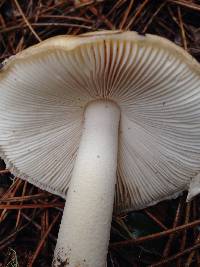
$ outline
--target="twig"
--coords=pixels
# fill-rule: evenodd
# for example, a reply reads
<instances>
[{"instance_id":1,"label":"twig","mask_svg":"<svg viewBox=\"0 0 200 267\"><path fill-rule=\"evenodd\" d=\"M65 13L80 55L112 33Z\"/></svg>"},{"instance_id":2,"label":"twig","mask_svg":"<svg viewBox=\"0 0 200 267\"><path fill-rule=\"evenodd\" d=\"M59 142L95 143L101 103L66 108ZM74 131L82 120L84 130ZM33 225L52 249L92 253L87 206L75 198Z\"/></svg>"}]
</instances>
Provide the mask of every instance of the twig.
<instances>
[{"instance_id":1,"label":"twig","mask_svg":"<svg viewBox=\"0 0 200 267\"><path fill-rule=\"evenodd\" d=\"M195 221L194 221L190 223L179 226L168 230L153 234L138 238L139 239L131 239L117 242L111 243L110 248L124 247L127 246L139 244L141 243L155 239L156 239L167 236L170 234L175 233L177 233L184 230L184 229L188 229L198 225L200 224L200 219Z\"/></svg>"},{"instance_id":2,"label":"twig","mask_svg":"<svg viewBox=\"0 0 200 267\"><path fill-rule=\"evenodd\" d=\"M184 197L181 197L179 201L178 206L176 212L176 213L173 224L173 228L177 227L178 223L179 223L180 215L184 199ZM163 254L163 258L164 257L168 256L170 250L171 244L174 238L174 233L170 235L165 247Z\"/></svg>"},{"instance_id":3,"label":"twig","mask_svg":"<svg viewBox=\"0 0 200 267\"><path fill-rule=\"evenodd\" d=\"M192 251L189 256L185 265L185 267L189 267L191 265L193 257L194 257L195 253L195 251ZM199 233L195 241L195 244L199 244L200 242L200 235Z\"/></svg>"},{"instance_id":4,"label":"twig","mask_svg":"<svg viewBox=\"0 0 200 267\"><path fill-rule=\"evenodd\" d=\"M39 23L32 23L31 25L35 27L65 27L69 28L70 27L74 27L86 29L90 30L93 28L90 26L82 25L78 24L66 23L47 22L43 22ZM25 28L29 26L27 25L17 25L3 29L0 29L0 33L3 33L8 32L22 28Z\"/></svg>"},{"instance_id":5,"label":"twig","mask_svg":"<svg viewBox=\"0 0 200 267\"><path fill-rule=\"evenodd\" d=\"M16 221L15 226L17 228L19 224L20 221L21 209L19 209L18 212ZM27 181L25 181L22 192L22 197L23 197L26 191L27 187ZM22 202L19 204L21 205L24 203Z\"/></svg>"},{"instance_id":6,"label":"twig","mask_svg":"<svg viewBox=\"0 0 200 267\"><path fill-rule=\"evenodd\" d=\"M41 230L41 226L31 218L29 216L22 212L23 213L21 213L24 218L30 222L39 230ZM51 234L50 232L49 236L55 243L57 239L53 234Z\"/></svg>"},{"instance_id":7,"label":"twig","mask_svg":"<svg viewBox=\"0 0 200 267\"><path fill-rule=\"evenodd\" d=\"M148 210L144 210L144 211L153 221L157 223L157 225L159 225L161 229L167 230L168 228L161 222L150 212Z\"/></svg>"},{"instance_id":8,"label":"twig","mask_svg":"<svg viewBox=\"0 0 200 267\"><path fill-rule=\"evenodd\" d=\"M31 223L29 222L27 222L27 223L18 228L10 234L4 239L0 240L0 251L4 248L5 242L7 242L11 239L15 239L15 235L19 232L23 230L25 228Z\"/></svg>"},{"instance_id":9,"label":"twig","mask_svg":"<svg viewBox=\"0 0 200 267\"><path fill-rule=\"evenodd\" d=\"M187 8L198 11L200 11L200 7L199 5L192 2L190 2L190 3L186 1L174 0L167 0L167 1L172 3L175 4L180 5Z\"/></svg>"},{"instance_id":10,"label":"twig","mask_svg":"<svg viewBox=\"0 0 200 267\"><path fill-rule=\"evenodd\" d=\"M126 11L122 20L119 26L119 29L123 29L127 19L129 15L129 14L134 2L134 0L131 0Z\"/></svg>"},{"instance_id":11,"label":"twig","mask_svg":"<svg viewBox=\"0 0 200 267\"><path fill-rule=\"evenodd\" d=\"M58 219L60 215L60 213L58 213L56 217L55 217L47 230L43 236L43 237L39 243L35 252L32 258L30 263L29 263L28 267L32 267L34 262L35 262L36 259L42 248L46 238L47 238L48 235L54 225Z\"/></svg>"},{"instance_id":12,"label":"twig","mask_svg":"<svg viewBox=\"0 0 200 267\"><path fill-rule=\"evenodd\" d=\"M161 4L152 15L149 20L146 24L143 30L142 29L142 33L145 33L150 25L151 25L154 19L165 5L166 5L166 2L165 1L162 3Z\"/></svg>"},{"instance_id":13,"label":"twig","mask_svg":"<svg viewBox=\"0 0 200 267\"><path fill-rule=\"evenodd\" d=\"M142 11L149 1L150 0L144 0L144 1L140 6L133 17L132 17L130 21L125 28L127 30L131 28L136 19L141 13Z\"/></svg>"},{"instance_id":14,"label":"twig","mask_svg":"<svg viewBox=\"0 0 200 267\"><path fill-rule=\"evenodd\" d=\"M181 36L183 44L184 49L187 50L187 44L185 32L182 19L181 11L180 7L177 7L178 15L179 22L180 24Z\"/></svg>"},{"instance_id":15,"label":"twig","mask_svg":"<svg viewBox=\"0 0 200 267\"><path fill-rule=\"evenodd\" d=\"M22 10L17 0L14 0L14 1L19 12L23 18L27 26L39 42L43 41L41 39L35 31L27 19Z\"/></svg>"},{"instance_id":16,"label":"twig","mask_svg":"<svg viewBox=\"0 0 200 267\"><path fill-rule=\"evenodd\" d=\"M186 206L186 210L185 219L184 223L187 224L189 221L190 210L191 206L191 202L188 202ZM181 242L180 251L183 251L185 247L187 234L187 230L184 230ZM181 259L179 259L179 261L177 263L177 267L179 266L181 267Z\"/></svg>"},{"instance_id":17,"label":"twig","mask_svg":"<svg viewBox=\"0 0 200 267\"><path fill-rule=\"evenodd\" d=\"M24 209L28 209L43 208L47 208L62 207L62 208L64 207L64 203L48 203L44 204L30 204L14 205L0 205L0 209L13 210Z\"/></svg>"},{"instance_id":18,"label":"twig","mask_svg":"<svg viewBox=\"0 0 200 267\"><path fill-rule=\"evenodd\" d=\"M0 203L7 202L11 203L14 202L19 202L24 201L35 200L43 198L47 198L48 196L49 195L45 192L43 193L41 193L33 195L28 195L17 197L9 197L4 199L0 199Z\"/></svg>"},{"instance_id":19,"label":"twig","mask_svg":"<svg viewBox=\"0 0 200 267\"><path fill-rule=\"evenodd\" d=\"M198 244L197 244L187 249L185 249L185 250L165 259L158 262L149 266L150 267L164 266L164 264L168 263L176 259L185 255L186 254L190 253L192 251L196 250L200 248L200 243Z\"/></svg>"}]
</instances>

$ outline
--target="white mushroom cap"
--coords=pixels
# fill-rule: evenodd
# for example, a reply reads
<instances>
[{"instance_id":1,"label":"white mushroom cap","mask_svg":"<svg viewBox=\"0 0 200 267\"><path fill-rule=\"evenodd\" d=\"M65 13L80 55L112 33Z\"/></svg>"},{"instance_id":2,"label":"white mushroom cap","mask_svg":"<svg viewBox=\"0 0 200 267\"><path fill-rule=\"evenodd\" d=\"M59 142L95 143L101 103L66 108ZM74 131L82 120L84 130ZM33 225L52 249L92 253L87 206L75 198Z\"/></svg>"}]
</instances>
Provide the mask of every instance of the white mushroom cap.
<instances>
[{"instance_id":1,"label":"white mushroom cap","mask_svg":"<svg viewBox=\"0 0 200 267\"><path fill-rule=\"evenodd\" d=\"M90 101L98 99L108 99L114 101L120 108L121 112L119 136L119 145L115 205L118 210L140 209L166 198L170 198L190 186L190 182L200 172L200 65L186 52L163 38L151 35L142 36L132 32L102 32L76 36L61 36L48 39L40 44L27 49L6 61L4 66L0 73L0 155L6 162L13 173L41 188L65 198L68 189L81 135L84 109ZM196 189L200 183L194 183Z\"/></svg>"}]
</instances>

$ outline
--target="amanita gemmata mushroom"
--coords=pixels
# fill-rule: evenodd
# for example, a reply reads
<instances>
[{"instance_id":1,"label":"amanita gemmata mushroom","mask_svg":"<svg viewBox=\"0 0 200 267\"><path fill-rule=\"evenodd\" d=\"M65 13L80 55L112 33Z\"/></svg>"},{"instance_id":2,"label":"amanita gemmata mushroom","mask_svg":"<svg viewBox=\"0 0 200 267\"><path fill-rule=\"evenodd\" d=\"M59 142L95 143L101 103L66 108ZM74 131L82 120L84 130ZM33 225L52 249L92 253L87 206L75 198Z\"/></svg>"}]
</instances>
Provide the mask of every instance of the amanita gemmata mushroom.
<instances>
[{"instance_id":1,"label":"amanita gemmata mushroom","mask_svg":"<svg viewBox=\"0 0 200 267\"><path fill-rule=\"evenodd\" d=\"M66 198L66 202L55 251L53 266L77 266L100 267L105 266L113 207L118 211L140 209L165 199L173 198L184 190L189 190L189 199L199 192L200 150L200 65L186 52L169 41L153 35L142 36L133 32L121 32L105 31L75 36L60 36L49 39L20 53L6 61L0 73L0 153L12 172L35 185L45 190Z\"/></svg>"}]
</instances>

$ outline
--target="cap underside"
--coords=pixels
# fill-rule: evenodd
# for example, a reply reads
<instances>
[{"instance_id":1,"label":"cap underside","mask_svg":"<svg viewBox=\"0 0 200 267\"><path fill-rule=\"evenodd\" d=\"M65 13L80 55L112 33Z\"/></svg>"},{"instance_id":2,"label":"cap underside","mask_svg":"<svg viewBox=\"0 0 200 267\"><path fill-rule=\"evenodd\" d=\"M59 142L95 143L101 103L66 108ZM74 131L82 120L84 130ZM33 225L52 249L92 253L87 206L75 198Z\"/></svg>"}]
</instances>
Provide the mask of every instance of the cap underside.
<instances>
[{"instance_id":1,"label":"cap underside","mask_svg":"<svg viewBox=\"0 0 200 267\"><path fill-rule=\"evenodd\" d=\"M126 39L120 38L124 33L107 34L100 34L95 41L94 35L81 37L65 38L53 45L52 38L48 50L48 40L44 48L31 48L32 52L26 51L8 61L0 74L0 154L6 161L13 172L41 188L64 197L70 182L71 175L81 135L84 108L89 101L96 99L110 99L116 102L121 108L121 115L119 135L119 147L115 207L119 210L139 209L180 192L188 187L191 179L197 175L200 169L200 118L199 114L200 102L200 82L199 65L187 54L164 39L151 36L139 37L134 33L129 32L130 38L125 33ZM73 48L67 42L73 42ZM80 45L74 45L77 39Z\"/></svg>"}]
</instances>

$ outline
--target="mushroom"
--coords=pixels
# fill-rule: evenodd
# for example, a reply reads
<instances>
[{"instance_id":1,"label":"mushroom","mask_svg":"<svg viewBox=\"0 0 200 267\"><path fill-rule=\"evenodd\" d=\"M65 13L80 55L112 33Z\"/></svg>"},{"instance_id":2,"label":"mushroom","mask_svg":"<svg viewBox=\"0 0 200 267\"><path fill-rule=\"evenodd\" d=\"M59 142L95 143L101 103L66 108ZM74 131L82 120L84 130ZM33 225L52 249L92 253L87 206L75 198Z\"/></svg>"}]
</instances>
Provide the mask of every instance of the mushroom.
<instances>
[{"instance_id":1,"label":"mushroom","mask_svg":"<svg viewBox=\"0 0 200 267\"><path fill-rule=\"evenodd\" d=\"M115 212L141 209L165 199L175 198L184 190L189 190L190 198L199 193L200 149L200 66L189 54L166 39L148 34L143 36L134 32L104 31L76 36L58 36L31 47L12 57L5 62L0 74L0 155L14 174L45 190L66 198L66 202L55 251L53 266L77 266L100 267L105 266L113 208L114 203Z\"/></svg>"}]
</instances>

